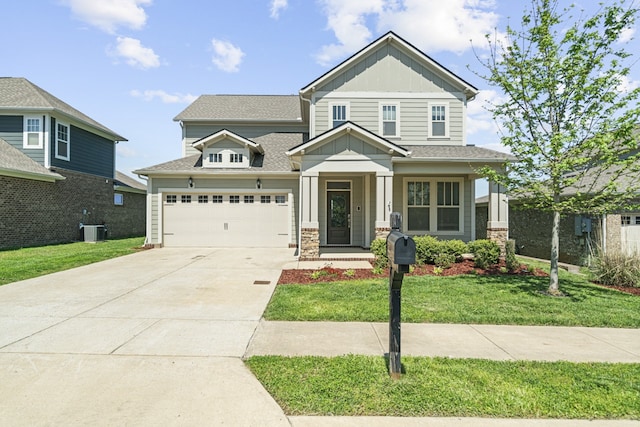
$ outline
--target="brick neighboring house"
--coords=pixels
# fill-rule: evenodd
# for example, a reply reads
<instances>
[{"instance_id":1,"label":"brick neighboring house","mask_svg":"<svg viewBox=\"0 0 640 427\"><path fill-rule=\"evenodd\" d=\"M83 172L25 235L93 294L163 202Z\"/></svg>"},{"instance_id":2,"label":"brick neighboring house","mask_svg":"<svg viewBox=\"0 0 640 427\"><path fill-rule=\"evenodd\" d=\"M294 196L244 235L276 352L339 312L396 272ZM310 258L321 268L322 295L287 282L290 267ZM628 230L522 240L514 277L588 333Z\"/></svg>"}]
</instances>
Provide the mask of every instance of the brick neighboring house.
<instances>
[{"instance_id":1,"label":"brick neighboring house","mask_svg":"<svg viewBox=\"0 0 640 427\"><path fill-rule=\"evenodd\" d=\"M80 238L80 224L106 224L109 237L142 236L145 230L146 198L146 186L115 170L115 148L117 143L126 139L25 79L4 77L0 79L0 248L24 247L74 241Z\"/></svg>"}]
</instances>

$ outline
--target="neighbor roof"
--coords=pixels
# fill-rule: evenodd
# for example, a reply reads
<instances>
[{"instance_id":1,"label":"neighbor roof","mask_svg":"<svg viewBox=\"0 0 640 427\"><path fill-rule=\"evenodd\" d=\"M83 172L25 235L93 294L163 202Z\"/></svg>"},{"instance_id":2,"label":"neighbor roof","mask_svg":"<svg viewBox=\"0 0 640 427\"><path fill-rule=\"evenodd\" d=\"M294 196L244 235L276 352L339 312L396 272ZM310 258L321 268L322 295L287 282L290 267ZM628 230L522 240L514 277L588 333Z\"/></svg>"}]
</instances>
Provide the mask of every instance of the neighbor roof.
<instances>
[{"instance_id":1,"label":"neighbor roof","mask_svg":"<svg viewBox=\"0 0 640 427\"><path fill-rule=\"evenodd\" d=\"M202 95L174 118L174 121L222 120L227 122L232 121L257 121L302 122L302 116L299 96L295 95Z\"/></svg>"},{"instance_id":2,"label":"neighbor roof","mask_svg":"<svg viewBox=\"0 0 640 427\"><path fill-rule=\"evenodd\" d=\"M513 161L517 159L510 154L475 146L457 146L431 145L429 146L405 146L405 148L411 151L411 159L437 160L441 161L474 162L481 161L498 162Z\"/></svg>"},{"instance_id":3,"label":"neighbor roof","mask_svg":"<svg viewBox=\"0 0 640 427\"><path fill-rule=\"evenodd\" d=\"M30 158L26 155L0 137L0 175L13 176L52 182L58 180L64 180L64 177L49 170Z\"/></svg>"},{"instance_id":4,"label":"neighbor roof","mask_svg":"<svg viewBox=\"0 0 640 427\"><path fill-rule=\"evenodd\" d=\"M55 111L95 128L107 134L115 141L127 141L127 139L121 136L105 126L89 117L83 113L24 78L0 77L0 110L28 110Z\"/></svg>"}]
</instances>

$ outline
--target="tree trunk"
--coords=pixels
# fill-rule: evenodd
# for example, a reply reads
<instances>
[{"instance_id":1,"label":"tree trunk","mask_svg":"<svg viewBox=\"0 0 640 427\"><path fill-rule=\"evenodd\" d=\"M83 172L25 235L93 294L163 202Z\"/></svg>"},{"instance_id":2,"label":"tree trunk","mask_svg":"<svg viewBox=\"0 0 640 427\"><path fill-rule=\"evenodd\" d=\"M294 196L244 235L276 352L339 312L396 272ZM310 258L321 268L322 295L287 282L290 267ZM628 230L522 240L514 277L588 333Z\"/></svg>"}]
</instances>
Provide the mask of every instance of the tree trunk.
<instances>
[{"instance_id":1,"label":"tree trunk","mask_svg":"<svg viewBox=\"0 0 640 427\"><path fill-rule=\"evenodd\" d=\"M553 221L551 241L550 273L550 282L548 292L552 295L556 295L560 294L559 287L558 271L559 251L559 240L560 218L560 213L554 210L553 215Z\"/></svg>"}]
</instances>

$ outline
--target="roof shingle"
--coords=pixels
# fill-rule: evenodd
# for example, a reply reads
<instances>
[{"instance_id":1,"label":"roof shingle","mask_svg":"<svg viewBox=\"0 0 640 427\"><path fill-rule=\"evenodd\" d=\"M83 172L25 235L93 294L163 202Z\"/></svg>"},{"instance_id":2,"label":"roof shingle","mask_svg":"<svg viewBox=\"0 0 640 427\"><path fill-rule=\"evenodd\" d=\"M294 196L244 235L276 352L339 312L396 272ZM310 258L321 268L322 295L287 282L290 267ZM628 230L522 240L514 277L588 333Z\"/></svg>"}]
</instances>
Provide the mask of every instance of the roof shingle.
<instances>
[{"instance_id":1,"label":"roof shingle","mask_svg":"<svg viewBox=\"0 0 640 427\"><path fill-rule=\"evenodd\" d=\"M297 95L202 95L174 118L175 121L215 120L236 121L272 121L301 122L301 111L300 100Z\"/></svg>"}]
</instances>

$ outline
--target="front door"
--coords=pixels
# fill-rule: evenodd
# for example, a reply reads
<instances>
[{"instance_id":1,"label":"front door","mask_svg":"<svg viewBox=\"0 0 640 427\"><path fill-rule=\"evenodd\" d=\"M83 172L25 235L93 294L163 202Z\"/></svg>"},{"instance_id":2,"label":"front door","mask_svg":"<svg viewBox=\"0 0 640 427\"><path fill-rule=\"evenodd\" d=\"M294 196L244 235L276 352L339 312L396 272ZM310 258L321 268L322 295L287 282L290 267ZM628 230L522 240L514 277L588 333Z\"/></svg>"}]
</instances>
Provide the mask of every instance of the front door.
<instances>
[{"instance_id":1,"label":"front door","mask_svg":"<svg viewBox=\"0 0 640 427\"><path fill-rule=\"evenodd\" d=\"M351 223L350 204L350 191L327 191L327 244L334 245L340 244L349 245L351 242L350 235L351 237L350 227Z\"/></svg>"}]
</instances>

